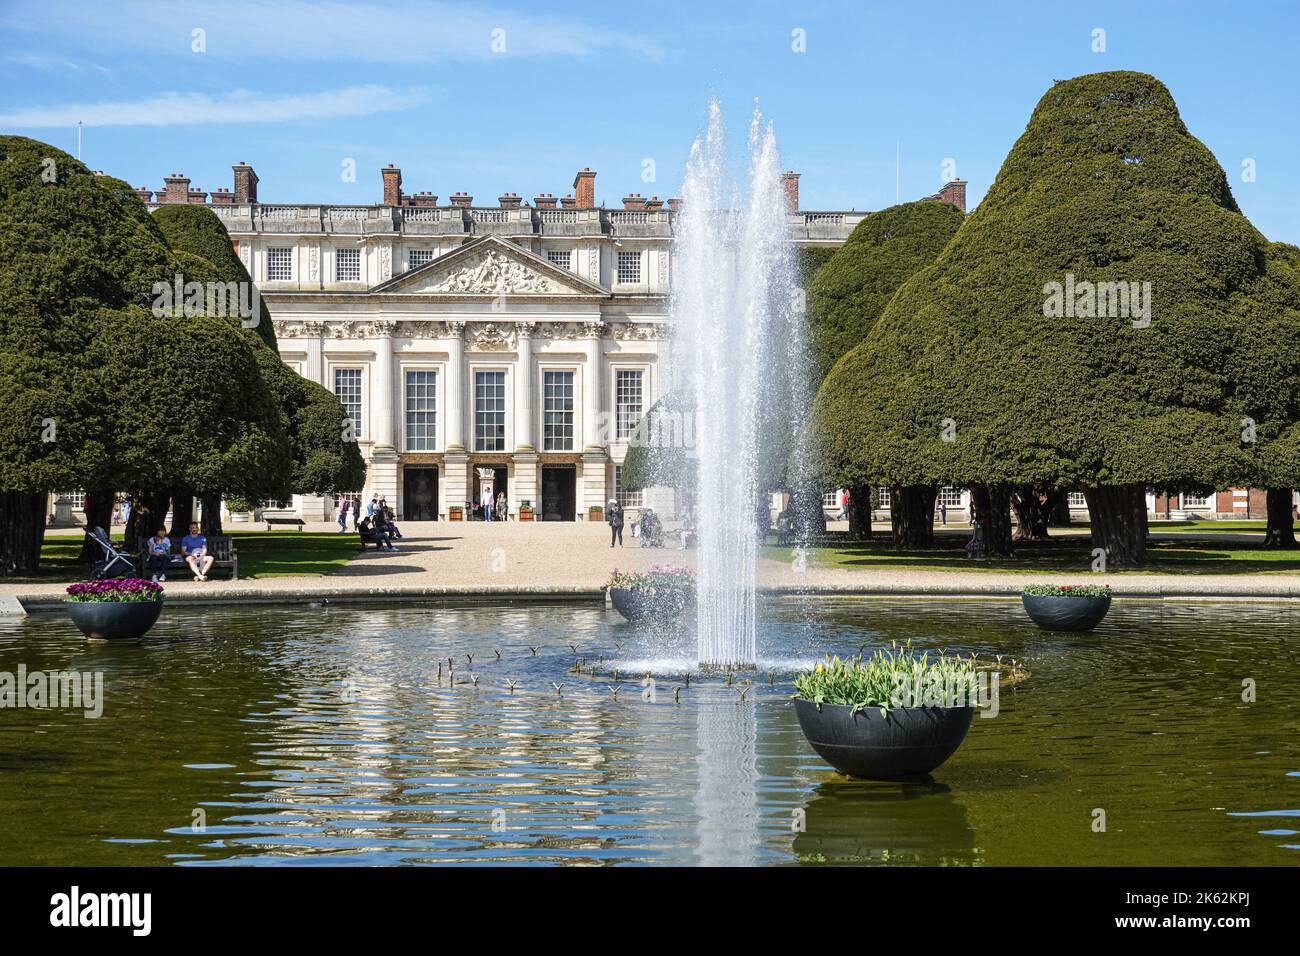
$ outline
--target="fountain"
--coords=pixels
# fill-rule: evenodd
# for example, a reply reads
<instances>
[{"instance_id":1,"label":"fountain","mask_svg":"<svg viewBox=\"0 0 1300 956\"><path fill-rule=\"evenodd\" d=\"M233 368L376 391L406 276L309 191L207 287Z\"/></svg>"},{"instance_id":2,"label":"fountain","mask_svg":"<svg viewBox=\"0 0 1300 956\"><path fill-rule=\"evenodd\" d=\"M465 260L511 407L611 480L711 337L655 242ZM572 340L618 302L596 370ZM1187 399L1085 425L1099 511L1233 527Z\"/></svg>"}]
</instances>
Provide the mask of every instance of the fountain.
<instances>
[{"instance_id":1,"label":"fountain","mask_svg":"<svg viewBox=\"0 0 1300 956\"><path fill-rule=\"evenodd\" d=\"M750 126L748 179L743 193L732 185L727 172L721 108L715 99L710 105L707 129L692 146L681 194L683 203L674 238L672 392L694 411L694 468L690 470L698 540L697 660L704 669L754 668L758 657L755 636L756 510L764 506L773 468L786 468L785 456L795 457L792 419L797 417L803 335L787 231L785 202L775 136L756 109Z\"/></svg>"}]
</instances>

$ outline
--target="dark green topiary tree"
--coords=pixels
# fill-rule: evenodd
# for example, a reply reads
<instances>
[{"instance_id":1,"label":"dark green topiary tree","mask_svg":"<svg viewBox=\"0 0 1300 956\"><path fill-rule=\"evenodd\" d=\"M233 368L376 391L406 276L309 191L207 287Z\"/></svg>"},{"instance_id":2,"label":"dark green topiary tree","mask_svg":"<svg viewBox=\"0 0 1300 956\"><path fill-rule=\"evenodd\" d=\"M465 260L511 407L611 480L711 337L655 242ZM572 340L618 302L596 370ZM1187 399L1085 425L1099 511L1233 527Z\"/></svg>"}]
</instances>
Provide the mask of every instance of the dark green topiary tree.
<instances>
[{"instance_id":1,"label":"dark green topiary tree","mask_svg":"<svg viewBox=\"0 0 1300 956\"><path fill-rule=\"evenodd\" d=\"M986 197L941 255L899 290L866 340L832 368L815 405L822 427L824 465L846 483L985 485L991 502L989 537L1010 539L1004 494L1015 485L1083 487L1092 517L1093 541L1118 565L1145 561L1146 487L1222 486L1258 467L1241 438L1241 419L1250 413L1230 374L1255 297L1264 290L1267 243L1239 212L1222 171L1208 150L1187 131L1165 86L1145 73L1092 74L1057 84L1042 98Z\"/></svg>"},{"instance_id":2,"label":"dark green topiary tree","mask_svg":"<svg viewBox=\"0 0 1300 956\"><path fill-rule=\"evenodd\" d=\"M845 243L817 273L809 286L810 347L814 381L819 385L836 361L864 340L899 287L916 272L933 261L956 233L964 218L960 210L946 202L926 200L891 207L872 214L859 223ZM895 543L915 546L928 543L933 520L934 489L919 486L894 488ZM849 537L855 538L871 537L871 485L849 485ZM825 427L837 427L832 420Z\"/></svg>"}]
</instances>

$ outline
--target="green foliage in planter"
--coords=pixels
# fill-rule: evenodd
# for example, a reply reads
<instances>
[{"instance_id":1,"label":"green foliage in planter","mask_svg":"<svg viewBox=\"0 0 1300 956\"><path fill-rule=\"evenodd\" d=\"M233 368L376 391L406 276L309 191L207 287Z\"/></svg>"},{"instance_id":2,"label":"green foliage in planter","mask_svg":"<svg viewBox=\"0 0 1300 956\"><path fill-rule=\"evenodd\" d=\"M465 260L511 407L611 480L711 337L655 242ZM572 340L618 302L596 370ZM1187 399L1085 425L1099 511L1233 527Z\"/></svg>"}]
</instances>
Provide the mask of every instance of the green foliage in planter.
<instances>
[{"instance_id":1,"label":"green foliage in planter","mask_svg":"<svg viewBox=\"0 0 1300 956\"><path fill-rule=\"evenodd\" d=\"M1095 598L1110 597L1113 591L1109 585L1066 585L1032 584L1022 587L1021 594L1032 596L1061 597Z\"/></svg>"},{"instance_id":2,"label":"green foliage in planter","mask_svg":"<svg viewBox=\"0 0 1300 956\"><path fill-rule=\"evenodd\" d=\"M794 698L820 704L850 705L854 713L876 706L885 716L901 697L907 697L911 688L937 687L946 695L974 702L976 698L978 671L975 657L948 656L942 652L933 659L928 652L914 654L909 646L894 645L887 649L878 649L867 659L860 655L847 661L832 656L796 677Z\"/></svg>"}]
</instances>

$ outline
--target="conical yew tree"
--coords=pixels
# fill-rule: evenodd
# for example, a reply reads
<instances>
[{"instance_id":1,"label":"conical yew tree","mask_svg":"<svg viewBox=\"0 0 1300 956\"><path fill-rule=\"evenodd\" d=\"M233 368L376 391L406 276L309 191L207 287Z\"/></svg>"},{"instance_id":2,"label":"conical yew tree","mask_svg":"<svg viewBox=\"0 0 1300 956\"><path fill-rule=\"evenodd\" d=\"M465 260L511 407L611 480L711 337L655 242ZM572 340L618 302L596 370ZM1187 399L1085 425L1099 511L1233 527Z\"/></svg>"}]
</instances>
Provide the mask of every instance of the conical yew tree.
<instances>
[{"instance_id":1,"label":"conical yew tree","mask_svg":"<svg viewBox=\"0 0 1300 956\"><path fill-rule=\"evenodd\" d=\"M1145 562L1147 487L1221 486L1253 473L1261 451L1242 439L1249 396L1234 382L1232 369L1241 364L1244 327L1257 320L1254 302L1269 290L1267 242L1241 214L1215 157L1186 128L1165 85L1145 74L1115 71L1058 82L1043 96L985 198L938 258L901 287L865 341L834 366L816 401L825 466L857 481L894 485L934 484L1084 488L1095 542L1115 565Z\"/></svg>"}]
</instances>

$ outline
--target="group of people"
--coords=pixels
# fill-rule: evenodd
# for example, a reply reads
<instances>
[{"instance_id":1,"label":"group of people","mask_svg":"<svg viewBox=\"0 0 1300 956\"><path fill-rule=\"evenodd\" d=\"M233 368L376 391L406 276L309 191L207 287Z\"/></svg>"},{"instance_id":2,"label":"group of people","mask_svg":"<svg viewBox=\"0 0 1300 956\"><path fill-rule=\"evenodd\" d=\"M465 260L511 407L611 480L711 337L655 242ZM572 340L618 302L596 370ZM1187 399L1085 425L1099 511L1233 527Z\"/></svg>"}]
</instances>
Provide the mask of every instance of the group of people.
<instances>
[{"instance_id":1,"label":"group of people","mask_svg":"<svg viewBox=\"0 0 1300 956\"><path fill-rule=\"evenodd\" d=\"M633 538L639 538L642 547L663 547L663 534L662 521L651 507L645 507L641 511L638 519L632 522ZM611 547L623 547L623 532L626 522L625 508L615 499L610 499L605 510L605 519L611 529Z\"/></svg>"},{"instance_id":2,"label":"group of people","mask_svg":"<svg viewBox=\"0 0 1300 956\"><path fill-rule=\"evenodd\" d=\"M401 539L402 535L396 524L393 512L383 497L373 497L367 506L367 515L356 524L355 528L366 543L374 543L377 550L397 551L394 540Z\"/></svg>"},{"instance_id":3,"label":"group of people","mask_svg":"<svg viewBox=\"0 0 1300 956\"><path fill-rule=\"evenodd\" d=\"M195 580L205 582L215 561L214 557L208 553L207 537L201 533L199 524L195 522L190 525L189 533L181 538L180 551L182 559L192 572ZM164 528L160 527L149 540L147 565L153 582L166 582L167 572L172 560L171 541Z\"/></svg>"},{"instance_id":4,"label":"group of people","mask_svg":"<svg viewBox=\"0 0 1300 956\"><path fill-rule=\"evenodd\" d=\"M482 520L487 521L499 520L504 522L508 517L507 498L504 491L496 493L494 498L492 485L485 483L482 487L480 498L480 509Z\"/></svg>"}]
</instances>

